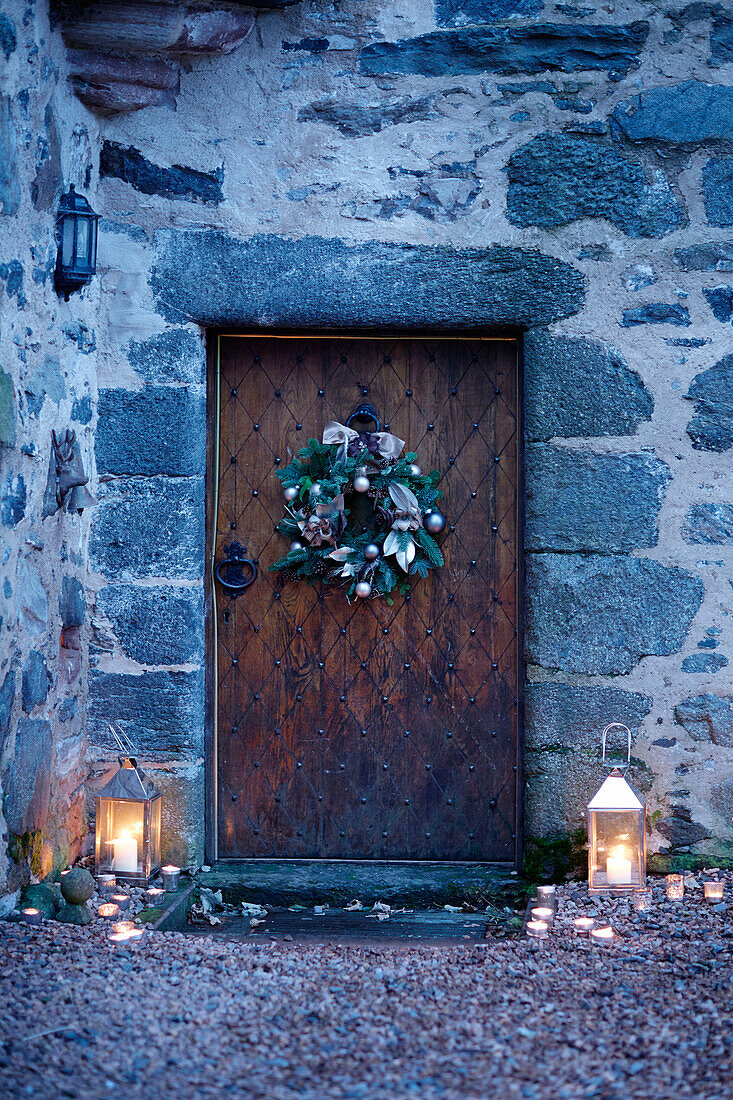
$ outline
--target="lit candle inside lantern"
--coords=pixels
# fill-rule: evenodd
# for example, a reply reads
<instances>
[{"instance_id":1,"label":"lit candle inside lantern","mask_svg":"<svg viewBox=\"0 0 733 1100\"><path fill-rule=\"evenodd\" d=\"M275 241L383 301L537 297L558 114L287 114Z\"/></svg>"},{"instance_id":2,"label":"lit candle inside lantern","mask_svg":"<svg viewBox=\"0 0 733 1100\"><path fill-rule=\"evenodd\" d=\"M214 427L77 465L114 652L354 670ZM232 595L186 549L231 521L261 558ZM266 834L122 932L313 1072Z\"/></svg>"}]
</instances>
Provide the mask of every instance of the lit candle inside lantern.
<instances>
[{"instance_id":1,"label":"lit candle inside lantern","mask_svg":"<svg viewBox=\"0 0 733 1100\"><path fill-rule=\"evenodd\" d=\"M113 870L118 873L136 873L138 869L138 843L136 838L127 833L122 833L118 838L111 840L114 848Z\"/></svg>"},{"instance_id":2,"label":"lit candle inside lantern","mask_svg":"<svg viewBox=\"0 0 733 1100\"><path fill-rule=\"evenodd\" d=\"M548 906L539 906L531 909L531 915L534 921L543 921L549 925L552 924L554 917L554 910Z\"/></svg>"},{"instance_id":3,"label":"lit candle inside lantern","mask_svg":"<svg viewBox=\"0 0 733 1100\"><path fill-rule=\"evenodd\" d=\"M42 920L42 914L37 908L27 907L21 911L23 921L30 925L40 925Z\"/></svg>"},{"instance_id":4,"label":"lit candle inside lantern","mask_svg":"<svg viewBox=\"0 0 733 1100\"><path fill-rule=\"evenodd\" d=\"M116 904L120 911L123 911L129 908L130 904L130 898L124 894L112 894L110 900Z\"/></svg>"},{"instance_id":5,"label":"lit candle inside lantern","mask_svg":"<svg viewBox=\"0 0 733 1100\"><path fill-rule=\"evenodd\" d=\"M576 932L581 935L588 935L595 926L595 919L588 917L580 917L575 919L573 923Z\"/></svg>"},{"instance_id":6,"label":"lit candle inside lantern","mask_svg":"<svg viewBox=\"0 0 733 1100\"><path fill-rule=\"evenodd\" d=\"M706 902L717 902L723 900L723 883L714 881L706 881L703 883Z\"/></svg>"},{"instance_id":7,"label":"lit candle inside lantern","mask_svg":"<svg viewBox=\"0 0 733 1100\"><path fill-rule=\"evenodd\" d=\"M98 908L98 915L103 918L108 919L113 919L119 916L120 910L117 904L111 902L100 904Z\"/></svg>"},{"instance_id":8,"label":"lit candle inside lantern","mask_svg":"<svg viewBox=\"0 0 733 1100\"><path fill-rule=\"evenodd\" d=\"M546 921L538 920L532 920L527 922L526 926L527 934L532 937L537 938L543 938L548 934L549 926Z\"/></svg>"},{"instance_id":9,"label":"lit candle inside lantern","mask_svg":"<svg viewBox=\"0 0 733 1100\"><path fill-rule=\"evenodd\" d=\"M592 928L589 932L593 942L603 946L609 945L615 937L615 934L611 926L604 926L597 928Z\"/></svg>"},{"instance_id":10,"label":"lit candle inside lantern","mask_svg":"<svg viewBox=\"0 0 733 1100\"><path fill-rule=\"evenodd\" d=\"M606 860L607 882L611 885L628 885L631 881L631 860L626 857L626 852L623 846L617 846Z\"/></svg>"}]
</instances>

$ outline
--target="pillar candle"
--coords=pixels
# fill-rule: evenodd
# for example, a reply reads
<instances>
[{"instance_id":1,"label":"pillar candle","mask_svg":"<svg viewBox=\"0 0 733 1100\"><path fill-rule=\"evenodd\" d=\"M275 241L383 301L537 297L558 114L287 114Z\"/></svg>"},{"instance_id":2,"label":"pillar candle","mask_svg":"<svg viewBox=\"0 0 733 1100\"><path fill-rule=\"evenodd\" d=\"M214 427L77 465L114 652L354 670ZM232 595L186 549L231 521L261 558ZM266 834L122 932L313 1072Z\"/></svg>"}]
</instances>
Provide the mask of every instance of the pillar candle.
<instances>
[{"instance_id":1,"label":"pillar candle","mask_svg":"<svg viewBox=\"0 0 733 1100\"><path fill-rule=\"evenodd\" d=\"M136 873L138 869L138 846L137 839L124 832L120 837L111 841L114 847L113 870L118 873Z\"/></svg>"},{"instance_id":2,"label":"pillar candle","mask_svg":"<svg viewBox=\"0 0 733 1100\"><path fill-rule=\"evenodd\" d=\"M631 860L626 857L625 850L622 846L618 846L606 860L607 878L609 885L627 885L631 883Z\"/></svg>"}]
</instances>

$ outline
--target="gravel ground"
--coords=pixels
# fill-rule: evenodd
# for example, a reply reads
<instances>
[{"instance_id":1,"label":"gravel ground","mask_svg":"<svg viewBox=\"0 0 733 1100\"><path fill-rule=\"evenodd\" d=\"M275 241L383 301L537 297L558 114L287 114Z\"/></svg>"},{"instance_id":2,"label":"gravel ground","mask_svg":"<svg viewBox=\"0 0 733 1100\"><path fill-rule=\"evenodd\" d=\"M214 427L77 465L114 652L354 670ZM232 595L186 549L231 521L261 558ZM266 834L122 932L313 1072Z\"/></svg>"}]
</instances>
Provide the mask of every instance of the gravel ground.
<instances>
[{"instance_id":1,"label":"gravel ground","mask_svg":"<svg viewBox=\"0 0 733 1100\"><path fill-rule=\"evenodd\" d=\"M270 1100L391 1097L505 1098L710 1098L731 1099L733 1087L733 883L728 876L724 908L716 910L691 888L682 903L667 903L658 884L651 914L635 914L627 901L589 903L583 887L562 887L558 914L551 936L540 945L525 938L486 941L482 946L397 948L218 941L171 933L147 933L139 944L125 948L106 943L109 927L97 922L83 929L47 922L40 928L0 922L0 1081L3 1097L151 1098L266 1097ZM572 918L584 912L609 917L620 936L610 948L594 949L572 931Z\"/></svg>"}]
</instances>

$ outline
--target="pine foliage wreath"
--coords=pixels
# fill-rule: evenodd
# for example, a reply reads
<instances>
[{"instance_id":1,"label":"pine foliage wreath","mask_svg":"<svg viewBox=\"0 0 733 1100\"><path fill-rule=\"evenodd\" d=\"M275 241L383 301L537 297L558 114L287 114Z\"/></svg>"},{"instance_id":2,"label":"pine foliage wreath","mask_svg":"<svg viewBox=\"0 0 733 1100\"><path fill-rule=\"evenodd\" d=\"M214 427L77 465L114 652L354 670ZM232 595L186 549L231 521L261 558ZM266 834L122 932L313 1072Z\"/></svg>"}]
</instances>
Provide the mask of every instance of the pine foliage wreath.
<instances>
[{"instance_id":1,"label":"pine foliage wreath","mask_svg":"<svg viewBox=\"0 0 733 1100\"><path fill-rule=\"evenodd\" d=\"M445 561L434 536L445 528L445 519L435 506L443 494L437 489L440 471L423 474L412 452L400 457L405 442L386 432L358 432L347 425L331 422L324 428L323 443L311 438L294 461L276 473L283 487L288 509L277 530L292 540L289 552L270 567L286 580L345 587L347 597L384 597L391 606L394 591L408 592L412 576L426 578L430 570L442 566ZM371 500L372 508L357 504L358 495Z\"/></svg>"}]
</instances>

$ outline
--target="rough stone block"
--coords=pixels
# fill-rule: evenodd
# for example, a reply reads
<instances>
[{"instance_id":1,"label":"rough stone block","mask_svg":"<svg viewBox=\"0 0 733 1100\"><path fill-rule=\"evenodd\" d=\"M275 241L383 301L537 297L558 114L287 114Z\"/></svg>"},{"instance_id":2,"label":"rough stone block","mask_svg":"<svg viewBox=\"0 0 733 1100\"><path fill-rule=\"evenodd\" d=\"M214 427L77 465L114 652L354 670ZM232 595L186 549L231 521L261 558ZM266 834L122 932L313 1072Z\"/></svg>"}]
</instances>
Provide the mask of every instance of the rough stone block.
<instances>
[{"instance_id":1,"label":"rough stone block","mask_svg":"<svg viewBox=\"0 0 733 1100\"><path fill-rule=\"evenodd\" d=\"M538 136L512 154L506 168L509 181L507 197L507 217L514 225L553 228L584 218L604 218L632 237L660 237L682 225L685 218L666 181L660 177L648 184L643 166L610 142L568 134L546 133Z\"/></svg>"},{"instance_id":2,"label":"rough stone block","mask_svg":"<svg viewBox=\"0 0 733 1100\"><path fill-rule=\"evenodd\" d=\"M602 729L611 721L624 722L635 733L652 707L654 700L639 693L603 686L577 686L561 683L532 683L527 685L525 692L525 746L530 751L558 751L581 749L600 752Z\"/></svg>"},{"instance_id":3,"label":"rough stone block","mask_svg":"<svg viewBox=\"0 0 733 1100\"><path fill-rule=\"evenodd\" d=\"M733 241L723 242L714 241L674 251L674 261L684 270L689 272L708 271L717 271L728 272L733 271Z\"/></svg>"},{"instance_id":4,"label":"rough stone block","mask_svg":"<svg viewBox=\"0 0 733 1100\"><path fill-rule=\"evenodd\" d=\"M613 114L613 121L627 138L636 142L651 140L673 144L694 144L711 140L729 140L733 138L733 87L724 85L711 85L694 79L674 86L651 88L618 105Z\"/></svg>"},{"instance_id":5,"label":"rough stone block","mask_svg":"<svg viewBox=\"0 0 733 1100\"><path fill-rule=\"evenodd\" d=\"M486 24L500 21L515 16L530 16L538 14L543 9L543 0L435 0L435 17L437 25L441 27L453 27L471 24Z\"/></svg>"},{"instance_id":6,"label":"rough stone block","mask_svg":"<svg viewBox=\"0 0 733 1100\"><path fill-rule=\"evenodd\" d=\"M79 579L71 576L63 576L62 587L59 597L59 610L63 628L79 627L84 624L86 617L86 597L83 585Z\"/></svg>"},{"instance_id":7,"label":"rough stone block","mask_svg":"<svg viewBox=\"0 0 733 1100\"><path fill-rule=\"evenodd\" d=\"M108 728L109 722L119 725L130 738L140 756L159 760L180 759L194 760L201 756L203 749L204 717L204 671L186 672L155 671L138 674L109 673L94 669L89 673L88 732L90 744L113 750L115 745Z\"/></svg>"},{"instance_id":8,"label":"rough stone block","mask_svg":"<svg viewBox=\"0 0 733 1100\"><path fill-rule=\"evenodd\" d=\"M708 221L711 225L725 227L733 225L733 157L712 157L703 168L702 179L705 208ZM733 87L730 92L733 96Z\"/></svg>"},{"instance_id":9,"label":"rough stone block","mask_svg":"<svg viewBox=\"0 0 733 1100\"><path fill-rule=\"evenodd\" d=\"M185 388L147 386L136 392L118 389L104 389L99 394L98 421L95 439L95 453L98 471L104 473L136 475L203 476L206 470L206 395Z\"/></svg>"},{"instance_id":10,"label":"rough stone block","mask_svg":"<svg viewBox=\"0 0 733 1100\"><path fill-rule=\"evenodd\" d=\"M733 444L733 355L729 355L717 362L714 366L699 374L693 379L686 397L695 404L695 413L686 428L694 449L718 452L727 451Z\"/></svg>"},{"instance_id":11,"label":"rough stone block","mask_svg":"<svg viewBox=\"0 0 733 1100\"><path fill-rule=\"evenodd\" d=\"M724 545L733 543L733 503L702 502L693 504L688 510L682 529L682 537L686 542L697 545Z\"/></svg>"},{"instance_id":12,"label":"rough stone block","mask_svg":"<svg viewBox=\"0 0 733 1100\"><path fill-rule=\"evenodd\" d=\"M603 344L579 338L556 337L541 331L531 331L525 334L524 347L525 402L525 432L528 440L548 440L555 437L585 437L634 435L641 421L651 420L654 400L637 373L628 367L621 356Z\"/></svg>"},{"instance_id":13,"label":"rough stone block","mask_svg":"<svg viewBox=\"0 0 733 1100\"><path fill-rule=\"evenodd\" d=\"M100 487L99 504L93 511L89 553L92 567L110 579L127 580L150 576L183 579L195 579L203 576L205 552L205 495L203 478L175 479L160 478L142 479L121 479Z\"/></svg>"},{"instance_id":14,"label":"rough stone block","mask_svg":"<svg viewBox=\"0 0 733 1100\"><path fill-rule=\"evenodd\" d=\"M44 720L22 717L18 724L13 758L3 778L4 810L8 829L18 836L44 828L47 824L49 813L52 743L50 722Z\"/></svg>"},{"instance_id":15,"label":"rough stone block","mask_svg":"<svg viewBox=\"0 0 733 1100\"><path fill-rule=\"evenodd\" d=\"M729 64L733 59L733 19L730 12L726 12L722 5L710 5L714 13L710 34L710 46L711 54L709 64L713 67Z\"/></svg>"},{"instance_id":16,"label":"rough stone block","mask_svg":"<svg viewBox=\"0 0 733 1100\"><path fill-rule=\"evenodd\" d=\"M7 62L11 55L15 50L17 46L17 38L15 26L11 19L4 14L0 14L0 52L1 50Z\"/></svg>"},{"instance_id":17,"label":"rough stone block","mask_svg":"<svg viewBox=\"0 0 733 1100\"><path fill-rule=\"evenodd\" d=\"M108 617L126 655L133 660L146 665L173 665L202 662L204 653L203 627L204 623L203 587L154 587L120 584L105 586L97 596L97 608Z\"/></svg>"},{"instance_id":18,"label":"rough stone block","mask_svg":"<svg viewBox=\"0 0 733 1100\"><path fill-rule=\"evenodd\" d=\"M16 419L17 415L13 383L12 378L0 368L0 446L14 447L16 439Z\"/></svg>"},{"instance_id":19,"label":"rough stone block","mask_svg":"<svg viewBox=\"0 0 733 1100\"><path fill-rule=\"evenodd\" d=\"M703 288L703 294L710 307L715 318L722 323L731 323L733 320L733 287L729 286L709 288Z\"/></svg>"},{"instance_id":20,"label":"rough stone block","mask_svg":"<svg viewBox=\"0 0 733 1100\"><path fill-rule=\"evenodd\" d=\"M181 328L171 328L142 340L131 340L126 349L128 361L135 372L148 384L163 383L204 384L206 377L206 358L203 343L200 336L189 329Z\"/></svg>"},{"instance_id":21,"label":"rough stone block","mask_svg":"<svg viewBox=\"0 0 733 1100\"><path fill-rule=\"evenodd\" d=\"M733 697L727 695L703 694L685 699L673 709L675 718L695 741L711 742L729 748L733 748Z\"/></svg>"},{"instance_id":22,"label":"rough stone block","mask_svg":"<svg viewBox=\"0 0 733 1100\"><path fill-rule=\"evenodd\" d=\"M205 781L203 763L198 763L178 769L168 769L156 768L145 763L145 772L162 792L162 819L161 850L164 863L169 862L181 867L200 866L204 860Z\"/></svg>"},{"instance_id":23,"label":"rough stone block","mask_svg":"<svg viewBox=\"0 0 733 1100\"><path fill-rule=\"evenodd\" d=\"M623 311L621 326L626 328L649 324L667 324L677 326L689 326L691 321L688 309L676 303L669 304L665 303L649 303L642 306Z\"/></svg>"},{"instance_id":24,"label":"rough stone block","mask_svg":"<svg viewBox=\"0 0 733 1100\"><path fill-rule=\"evenodd\" d=\"M584 297L584 276L571 266L539 252L498 246L463 250L372 241L351 246L338 239L306 238L295 240L262 235L245 242L216 231L159 230L155 236L156 257L150 279L160 311L173 322L185 315L207 325L263 325L322 327L415 329L425 326L458 329L475 325L546 324L580 310Z\"/></svg>"},{"instance_id":25,"label":"rough stone block","mask_svg":"<svg viewBox=\"0 0 733 1100\"><path fill-rule=\"evenodd\" d=\"M16 214L20 205L20 182L18 172L18 151L17 136L11 113L11 102L9 97L3 95L0 99L0 213L7 216L12 216Z\"/></svg>"},{"instance_id":26,"label":"rough stone block","mask_svg":"<svg viewBox=\"0 0 733 1100\"><path fill-rule=\"evenodd\" d=\"M434 95L420 98L403 97L383 104L367 105L356 103L346 103L337 99L330 99L314 102L307 107L301 108L298 114L298 121L323 123L334 128L346 137L360 137L380 132L390 126L434 119L438 117Z\"/></svg>"},{"instance_id":27,"label":"rough stone block","mask_svg":"<svg viewBox=\"0 0 733 1100\"><path fill-rule=\"evenodd\" d=\"M710 832L703 826L692 819L692 812L688 807L681 805L671 806L672 813L658 822L655 829L668 840L671 850L689 847L711 836Z\"/></svg>"},{"instance_id":28,"label":"rough stone block","mask_svg":"<svg viewBox=\"0 0 733 1100\"><path fill-rule=\"evenodd\" d=\"M622 553L634 548L654 546L658 540L658 515L671 474L666 464L647 454L625 455L595 454L548 445L534 444L526 449L526 526L525 545L528 550L543 551Z\"/></svg>"},{"instance_id":29,"label":"rough stone block","mask_svg":"<svg viewBox=\"0 0 733 1100\"><path fill-rule=\"evenodd\" d=\"M711 794L711 803L715 811L722 816L728 828L730 828L730 823L733 818L733 775L726 778L712 789Z\"/></svg>"},{"instance_id":30,"label":"rough stone block","mask_svg":"<svg viewBox=\"0 0 733 1100\"><path fill-rule=\"evenodd\" d=\"M685 658L682 663L682 671L689 674L705 673L710 674L717 672L721 668L727 666L728 660L723 654L701 653L694 653Z\"/></svg>"},{"instance_id":31,"label":"rough stone block","mask_svg":"<svg viewBox=\"0 0 733 1100\"><path fill-rule=\"evenodd\" d=\"M25 482L22 474L14 475L12 468L7 474L0 488L0 521L4 527L15 527L25 517L27 497Z\"/></svg>"},{"instance_id":32,"label":"rough stone block","mask_svg":"<svg viewBox=\"0 0 733 1100\"><path fill-rule=\"evenodd\" d=\"M31 650L22 670L22 706L25 713L30 713L36 705L44 703L48 695L52 681L44 656L40 652Z\"/></svg>"},{"instance_id":33,"label":"rough stone block","mask_svg":"<svg viewBox=\"0 0 733 1100\"><path fill-rule=\"evenodd\" d=\"M154 164L148 160L136 149L105 140L100 154L100 178L118 178L128 183L135 189L145 194L211 204L217 204L223 201L221 186L224 174L221 167L209 173L200 171L181 165L162 167Z\"/></svg>"},{"instance_id":34,"label":"rough stone block","mask_svg":"<svg viewBox=\"0 0 733 1100\"><path fill-rule=\"evenodd\" d=\"M45 134L38 147L36 173L30 188L31 199L35 209L40 212L50 212L55 205L63 184L63 173L61 161L61 141L52 106L48 103L44 115L44 124Z\"/></svg>"},{"instance_id":35,"label":"rough stone block","mask_svg":"<svg viewBox=\"0 0 733 1100\"><path fill-rule=\"evenodd\" d=\"M542 666L591 675L616 675L628 672L646 655L668 655L679 651L686 639L693 619L704 599L704 586L701 579L684 570L642 558L603 557L596 554L581 558L563 554L530 554L527 560L527 660Z\"/></svg>"},{"instance_id":36,"label":"rough stone block","mask_svg":"<svg viewBox=\"0 0 733 1100\"><path fill-rule=\"evenodd\" d=\"M598 70L620 75L639 65L639 56L649 32L649 23L639 21L627 25L607 26L574 26L548 23L519 27L465 27L435 32L394 42L373 42L361 50L360 71L367 75L400 74L426 76L439 76L489 72L506 74L554 71L568 72Z\"/></svg>"},{"instance_id":37,"label":"rough stone block","mask_svg":"<svg viewBox=\"0 0 733 1100\"><path fill-rule=\"evenodd\" d=\"M25 559L21 559L18 566L16 593L16 604L21 624L32 634L40 634L45 631L48 620L48 602L45 589L38 573Z\"/></svg>"},{"instance_id":38,"label":"rough stone block","mask_svg":"<svg viewBox=\"0 0 733 1100\"><path fill-rule=\"evenodd\" d=\"M15 700L16 680L16 672L12 669L6 673L0 688L0 758L10 729L10 721Z\"/></svg>"}]
</instances>

